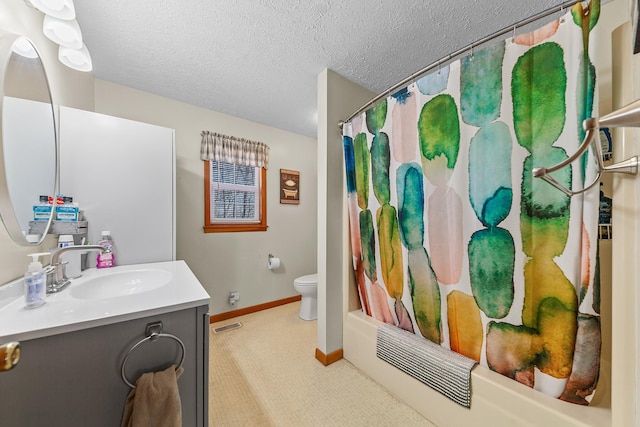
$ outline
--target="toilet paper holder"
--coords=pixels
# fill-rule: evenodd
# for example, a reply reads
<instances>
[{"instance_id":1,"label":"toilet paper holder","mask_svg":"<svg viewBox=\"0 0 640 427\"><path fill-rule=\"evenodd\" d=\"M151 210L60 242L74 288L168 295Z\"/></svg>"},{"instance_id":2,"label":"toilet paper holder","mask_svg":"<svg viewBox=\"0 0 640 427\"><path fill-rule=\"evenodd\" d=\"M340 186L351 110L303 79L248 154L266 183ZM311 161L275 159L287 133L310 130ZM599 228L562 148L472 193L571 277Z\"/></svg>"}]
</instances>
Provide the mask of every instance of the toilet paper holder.
<instances>
[{"instance_id":1,"label":"toilet paper holder","mask_svg":"<svg viewBox=\"0 0 640 427\"><path fill-rule=\"evenodd\" d=\"M268 257L267 266L269 270L273 270L279 268L280 266L280 259L271 254L268 254Z\"/></svg>"}]
</instances>

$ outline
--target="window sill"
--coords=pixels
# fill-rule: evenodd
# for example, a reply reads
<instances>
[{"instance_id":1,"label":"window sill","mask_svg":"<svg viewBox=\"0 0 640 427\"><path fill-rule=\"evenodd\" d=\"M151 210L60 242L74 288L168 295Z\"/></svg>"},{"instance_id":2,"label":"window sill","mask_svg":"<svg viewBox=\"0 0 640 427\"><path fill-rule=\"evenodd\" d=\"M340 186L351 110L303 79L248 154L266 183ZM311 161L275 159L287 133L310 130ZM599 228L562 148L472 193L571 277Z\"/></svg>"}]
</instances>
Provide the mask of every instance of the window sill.
<instances>
[{"instance_id":1,"label":"window sill","mask_svg":"<svg viewBox=\"0 0 640 427\"><path fill-rule=\"evenodd\" d=\"M204 225L203 229L205 233L230 232L244 232L263 231L267 231L268 226L264 224L217 224L213 225Z\"/></svg>"}]
</instances>

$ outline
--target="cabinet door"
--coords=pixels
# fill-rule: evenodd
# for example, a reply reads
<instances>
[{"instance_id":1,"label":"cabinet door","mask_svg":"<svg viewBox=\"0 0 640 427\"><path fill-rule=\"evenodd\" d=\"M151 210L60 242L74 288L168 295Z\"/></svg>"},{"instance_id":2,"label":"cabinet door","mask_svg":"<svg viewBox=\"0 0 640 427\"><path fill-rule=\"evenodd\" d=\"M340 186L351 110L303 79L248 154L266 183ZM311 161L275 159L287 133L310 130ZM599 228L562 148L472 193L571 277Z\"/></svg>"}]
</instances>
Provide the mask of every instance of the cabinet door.
<instances>
[{"instance_id":1,"label":"cabinet door","mask_svg":"<svg viewBox=\"0 0 640 427\"><path fill-rule=\"evenodd\" d=\"M88 240L93 243L98 242L102 229L111 231L116 251L116 263L120 265L175 260L175 175L174 130L153 125L66 107L60 107L60 190L64 195L71 196L83 211L88 222ZM95 256L89 256L90 266L95 266Z\"/></svg>"},{"instance_id":2,"label":"cabinet door","mask_svg":"<svg viewBox=\"0 0 640 427\"><path fill-rule=\"evenodd\" d=\"M163 331L178 336L185 345L184 371L178 382L181 401L183 425L205 427L207 418L207 395L208 335L203 334L204 324L208 321L207 306L195 308L31 340L21 340L21 361L15 368L0 375L0 426L5 427L42 426L53 427L111 427L120 425L125 402L130 389L121 378L122 362L130 348L145 337L146 324L162 321ZM152 342L147 341L135 350L126 365L127 380L134 382L142 373L162 370L179 361L181 352L178 344L172 339L162 338Z\"/></svg>"}]
</instances>

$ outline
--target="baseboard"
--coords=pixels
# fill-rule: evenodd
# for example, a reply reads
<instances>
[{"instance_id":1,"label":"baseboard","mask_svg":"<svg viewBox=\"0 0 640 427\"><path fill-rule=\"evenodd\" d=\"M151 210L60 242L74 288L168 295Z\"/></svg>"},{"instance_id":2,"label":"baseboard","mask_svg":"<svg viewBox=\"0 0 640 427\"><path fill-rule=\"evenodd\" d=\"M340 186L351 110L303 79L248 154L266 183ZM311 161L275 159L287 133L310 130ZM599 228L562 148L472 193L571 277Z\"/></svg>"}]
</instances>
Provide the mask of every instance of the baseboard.
<instances>
[{"instance_id":1,"label":"baseboard","mask_svg":"<svg viewBox=\"0 0 640 427\"><path fill-rule=\"evenodd\" d=\"M316 347L315 354L316 359L320 361L324 366L327 366L338 361L343 358L343 349L340 349L328 354L325 354Z\"/></svg>"},{"instance_id":2,"label":"baseboard","mask_svg":"<svg viewBox=\"0 0 640 427\"><path fill-rule=\"evenodd\" d=\"M244 315L283 305L301 300L301 295L296 295L296 296L261 304L249 307L247 307L231 311L210 316L210 323L213 323Z\"/></svg>"}]
</instances>

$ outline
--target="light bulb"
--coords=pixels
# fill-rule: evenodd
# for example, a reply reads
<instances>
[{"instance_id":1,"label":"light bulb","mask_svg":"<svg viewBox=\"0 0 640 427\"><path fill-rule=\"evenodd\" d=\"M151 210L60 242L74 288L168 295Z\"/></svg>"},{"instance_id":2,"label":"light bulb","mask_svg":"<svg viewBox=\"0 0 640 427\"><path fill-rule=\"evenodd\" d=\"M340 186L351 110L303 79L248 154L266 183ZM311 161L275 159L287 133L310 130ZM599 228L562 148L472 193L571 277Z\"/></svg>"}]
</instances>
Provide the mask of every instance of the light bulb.
<instances>
[{"instance_id":1,"label":"light bulb","mask_svg":"<svg viewBox=\"0 0 640 427\"><path fill-rule=\"evenodd\" d=\"M63 46L59 46L59 51L58 58L63 64L78 71L87 72L92 71L92 61L86 45L82 44L81 49L74 49Z\"/></svg>"},{"instance_id":2,"label":"light bulb","mask_svg":"<svg viewBox=\"0 0 640 427\"><path fill-rule=\"evenodd\" d=\"M78 22L75 20L63 20L47 15L45 15L43 23L43 32L47 38L62 46L74 49L80 49L82 46L82 34Z\"/></svg>"},{"instance_id":3,"label":"light bulb","mask_svg":"<svg viewBox=\"0 0 640 427\"><path fill-rule=\"evenodd\" d=\"M29 0L32 5L39 10L47 15L60 19L67 20L73 20L76 16L73 0Z\"/></svg>"},{"instance_id":4,"label":"light bulb","mask_svg":"<svg viewBox=\"0 0 640 427\"><path fill-rule=\"evenodd\" d=\"M24 37L20 37L15 40L12 46L12 51L24 57L29 58L38 58L38 54L34 47L29 40Z\"/></svg>"}]
</instances>

